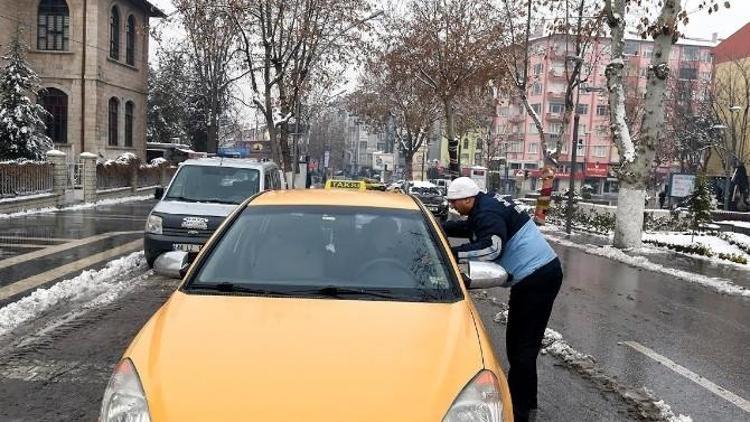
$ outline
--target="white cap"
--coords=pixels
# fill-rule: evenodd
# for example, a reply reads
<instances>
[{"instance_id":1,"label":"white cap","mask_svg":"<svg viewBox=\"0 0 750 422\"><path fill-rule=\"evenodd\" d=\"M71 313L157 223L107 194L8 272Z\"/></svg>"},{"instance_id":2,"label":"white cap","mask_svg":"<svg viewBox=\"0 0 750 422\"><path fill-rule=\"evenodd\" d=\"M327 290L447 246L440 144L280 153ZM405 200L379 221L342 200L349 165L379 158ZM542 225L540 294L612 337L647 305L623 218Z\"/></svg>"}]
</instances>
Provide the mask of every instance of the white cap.
<instances>
[{"instance_id":1,"label":"white cap","mask_svg":"<svg viewBox=\"0 0 750 422\"><path fill-rule=\"evenodd\" d=\"M447 190L446 199L453 200L463 199L476 196L481 190L474 180L467 177L461 177L452 181Z\"/></svg>"}]
</instances>

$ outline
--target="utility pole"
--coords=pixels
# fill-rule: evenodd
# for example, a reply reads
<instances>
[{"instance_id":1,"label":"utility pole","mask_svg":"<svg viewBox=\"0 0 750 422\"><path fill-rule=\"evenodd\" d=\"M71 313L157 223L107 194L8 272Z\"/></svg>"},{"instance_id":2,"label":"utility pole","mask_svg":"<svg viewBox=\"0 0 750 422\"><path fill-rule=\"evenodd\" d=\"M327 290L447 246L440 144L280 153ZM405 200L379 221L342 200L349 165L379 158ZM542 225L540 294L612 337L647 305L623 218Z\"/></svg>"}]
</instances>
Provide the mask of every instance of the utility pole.
<instances>
[{"instance_id":1,"label":"utility pole","mask_svg":"<svg viewBox=\"0 0 750 422\"><path fill-rule=\"evenodd\" d=\"M572 223L574 208L574 193L575 181L574 181L577 158L579 128L580 116L576 108L574 118L573 135L571 157L570 180L568 196L568 206L566 220L566 232L571 235L572 229Z\"/></svg>"}]
</instances>

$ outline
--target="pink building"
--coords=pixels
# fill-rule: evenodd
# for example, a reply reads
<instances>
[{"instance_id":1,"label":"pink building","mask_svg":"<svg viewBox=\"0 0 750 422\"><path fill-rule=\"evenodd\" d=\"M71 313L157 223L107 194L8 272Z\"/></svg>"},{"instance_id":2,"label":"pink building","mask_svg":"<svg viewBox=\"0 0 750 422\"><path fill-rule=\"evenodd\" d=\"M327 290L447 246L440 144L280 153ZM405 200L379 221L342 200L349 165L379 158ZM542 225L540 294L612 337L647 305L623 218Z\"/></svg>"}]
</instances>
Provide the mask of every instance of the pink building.
<instances>
[{"instance_id":1,"label":"pink building","mask_svg":"<svg viewBox=\"0 0 750 422\"><path fill-rule=\"evenodd\" d=\"M593 187L595 193L605 194L617 192L618 186L612 168L618 161L618 152L612 140L609 127L608 92L585 92L581 89L578 110L580 115L579 138L582 142L577 153L575 178ZM532 107L542 119L550 148L557 141L562 127L566 85L565 65L566 59L565 39L561 36L547 36L532 40L529 72L528 97ZM494 130L500 142L507 142L509 173L510 179L521 170L529 170L525 189L535 189L543 158L539 134L531 118L526 112L518 99L511 96L499 100ZM679 81L687 83L711 80L712 58L712 48L718 40L697 40L683 39L674 46L670 59L670 65ZM625 86L626 94L635 101L642 96L646 85L646 72L651 60L654 42L634 38L626 41ZM605 68L609 61L609 38L599 38L590 49L590 53L584 58L584 76L589 75L585 86L592 88L606 88ZM561 152L559 171L555 190L566 190L569 182L571 165L572 117Z\"/></svg>"}]
</instances>

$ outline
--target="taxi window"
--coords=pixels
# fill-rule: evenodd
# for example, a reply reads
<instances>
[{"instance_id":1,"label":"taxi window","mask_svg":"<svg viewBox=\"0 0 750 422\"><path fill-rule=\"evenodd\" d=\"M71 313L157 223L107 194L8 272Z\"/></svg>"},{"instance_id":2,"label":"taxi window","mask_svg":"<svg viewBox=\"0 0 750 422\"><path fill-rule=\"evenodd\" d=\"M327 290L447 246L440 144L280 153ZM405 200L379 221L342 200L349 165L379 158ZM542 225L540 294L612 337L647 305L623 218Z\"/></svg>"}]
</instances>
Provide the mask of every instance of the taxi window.
<instances>
[{"instance_id":1,"label":"taxi window","mask_svg":"<svg viewBox=\"0 0 750 422\"><path fill-rule=\"evenodd\" d=\"M186 284L188 291L192 282L203 286L227 282L242 286L282 292L304 288L343 288L362 292L364 297L368 291L387 292L390 299L410 301L454 301L462 297L455 278L450 270L446 253L439 248L435 232L429 229L420 211L343 207L257 206L247 208L232 224L206 259L195 277Z\"/></svg>"}]
</instances>

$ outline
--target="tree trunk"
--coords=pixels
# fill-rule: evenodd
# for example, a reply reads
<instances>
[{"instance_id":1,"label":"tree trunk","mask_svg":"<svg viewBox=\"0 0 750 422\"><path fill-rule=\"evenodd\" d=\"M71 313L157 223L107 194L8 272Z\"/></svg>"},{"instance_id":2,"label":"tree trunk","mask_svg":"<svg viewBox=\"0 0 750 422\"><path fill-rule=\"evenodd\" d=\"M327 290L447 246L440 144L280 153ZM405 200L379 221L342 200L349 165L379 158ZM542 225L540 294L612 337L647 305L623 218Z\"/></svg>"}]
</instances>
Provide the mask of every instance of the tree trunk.
<instances>
[{"instance_id":1,"label":"tree trunk","mask_svg":"<svg viewBox=\"0 0 750 422\"><path fill-rule=\"evenodd\" d=\"M413 158L415 153L412 149L412 151L405 151L404 154L405 162L403 178L406 180L414 180L413 175Z\"/></svg>"},{"instance_id":2,"label":"tree trunk","mask_svg":"<svg viewBox=\"0 0 750 422\"><path fill-rule=\"evenodd\" d=\"M215 112L213 110L207 130L207 153L217 153L218 149L218 119Z\"/></svg>"},{"instance_id":3,"label":"tree trunk","mask_svg":"<svg viewBox=\"0 0 750 422\"><path fill-rule=\"evenodd\" d=\"M730 211L730 205L732 193L731 190L731 184L732 170L730 166L726 166L725 170L726 178L724 190L724 199L723 203L724 207L724 211Z\"/></svg>"},{"instance_id":4,"label":"tree trunk","mask_svg":"<svg viewBox=\"0 0 750 422\"><path fill-rule=\"evenodd\" d=\"M453 105L450 100L444 100L444 106L446 121L446 129L448 142L449 164L449 176L453 179L460 177L461 173L459 165L458 156L459 139L456 138L455 130Z\"/></svg>"}]
</instances>

